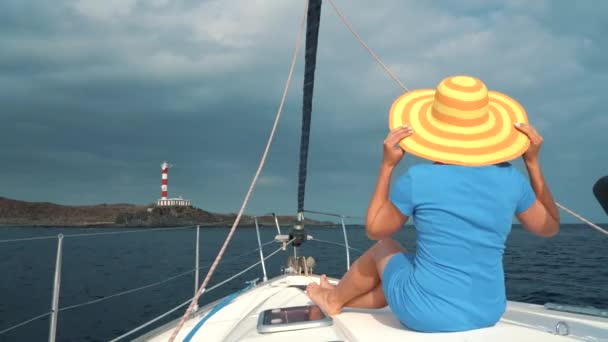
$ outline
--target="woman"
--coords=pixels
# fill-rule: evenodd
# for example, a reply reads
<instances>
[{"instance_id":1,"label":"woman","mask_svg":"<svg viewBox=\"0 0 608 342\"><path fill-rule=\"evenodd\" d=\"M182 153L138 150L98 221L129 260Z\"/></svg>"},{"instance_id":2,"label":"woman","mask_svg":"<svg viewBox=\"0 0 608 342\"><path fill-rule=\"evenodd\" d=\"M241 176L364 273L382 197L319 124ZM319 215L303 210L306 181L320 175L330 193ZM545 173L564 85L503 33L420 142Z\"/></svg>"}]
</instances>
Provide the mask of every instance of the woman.
<instances>
[{"instance_id":1,"label":"woman","mask_svg":"<svg viewBox=\"0 0 608 342\"><path fill-rule=\"evenodd\" d=\"M492 326L500 319L506 307L502 258L505 242L511 227L513 215L532 233L542 236L554 236L559 230L559 214L548 187L544 180L538 158L542 137L528 124L525 111L515 100L503 94L488 90L480 80L465 75L445 78L436 89L426 89L409 92L398 98L391 108L389 120L391 130L384 142L384 153L376 186L367 210L366 231L369 238L379 241L358 259L334 288L323 275L320 286L313 282L306 289L312 300L330 315L338 314L343 307L380 308L389 305L392 311L406 327L417 331L432 332L460 331ZM416 254L409 253L391 238L411 216L416 226ZM406 151L435 162L413 166L395 182L389 194L390 179L394 169ZM529 175L529 182L508 162L522 155Z\"/></svg>"}]
</instances>

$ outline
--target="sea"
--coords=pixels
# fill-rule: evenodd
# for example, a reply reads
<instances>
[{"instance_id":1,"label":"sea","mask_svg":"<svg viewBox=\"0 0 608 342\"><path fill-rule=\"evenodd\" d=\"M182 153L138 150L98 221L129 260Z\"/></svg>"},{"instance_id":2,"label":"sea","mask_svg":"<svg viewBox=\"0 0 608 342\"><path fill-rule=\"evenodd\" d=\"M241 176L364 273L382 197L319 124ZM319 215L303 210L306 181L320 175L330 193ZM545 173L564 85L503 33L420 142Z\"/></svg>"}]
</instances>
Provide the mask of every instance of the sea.
<instances>
[{"instance_id":1,"label":"sea","mask_svg":"<svg viewBox=\"0 0 608 342\"><path fill-rule=\"evenodd\" d=\"M192 228L153 231L145 230L121 234L96 234L126 231L125 229L75 228L1 227L0 232L0 332L33 318L50 312L57 247L57 238L25 241L1 242L10 239L64 235L57 335L57 341L108 341L160 315L191 298L194 291L194 270L196 230ZM513 226L504 255L504 265L508 300L540 304L549 302L608 308L608 237L584 225L564 224L559 234L551 238L536 237L517 225ZM347 268L345 248L331 243L344 244L341 226L329 227L310 227L307 232L316 240L306 242L300 249L301 254L315 257L317 266L315 272L339 278ZM260 260L255 229L238 228L219 267L211 279L210 286L226 279ZM200 276L201 282L228 233L229 228L200 228ZM47 341L50 322L48 315L0 334L0 341ZM262 278L262 269L260 265L220 287L202 295L201 305L245 288L248 281ZM367 240L363 226L348 225L349 244L358 251L351 251L352 261L374 242ZM265 262L269 277L281 274L287 258L293 251L280 252ZM407 226L395 236L408 250L415 251L415 229ZM272 241L277 232L275 227L262 227L261 242ZM186 309L181 309L145 331L179 317ZM269 243L263 249L265 256L280 248L276 243Z\"/></svg>"}]
</instances>

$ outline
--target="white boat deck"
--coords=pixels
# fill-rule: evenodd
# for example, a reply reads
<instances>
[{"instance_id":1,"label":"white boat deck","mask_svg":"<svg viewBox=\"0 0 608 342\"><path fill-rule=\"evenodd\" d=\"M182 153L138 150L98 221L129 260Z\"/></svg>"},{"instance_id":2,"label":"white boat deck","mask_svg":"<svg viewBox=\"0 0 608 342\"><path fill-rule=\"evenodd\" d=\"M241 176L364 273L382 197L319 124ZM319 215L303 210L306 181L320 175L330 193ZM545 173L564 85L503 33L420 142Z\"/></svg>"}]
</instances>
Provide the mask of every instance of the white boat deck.
<instances>
[{"instance_id":1,"label":"white boat deck","mask_svg":"<svg viewBox=\"0 0 608 342\"><path fill-rule=\"evenodd\" d=\"M470 341L515 341L519 342L562 341L584 340L589 341L608 341L608 319L546 310L543 306L509 301L505 315L494 327L455 333L421 333L405 329L388 308L375 310L345 309L341 314L334 317L331 326L261 334L257 330L258 317L263 310L312 304L310 300L303 290L291 286L304 285L320 279L316 276L281 276L259 285L241 294L206 320L199 328L195 329L196 325L205 317L213 305L201 309L192 319L188 320L175 341L355 341ZM139 338L138 341L168 341L176 322L172 322ZM555 334L557 324L561 321L568 325L569 336L560 336ZM197 330L189 339L185 339L193 329Z\"/></svg>"}]
</instances>

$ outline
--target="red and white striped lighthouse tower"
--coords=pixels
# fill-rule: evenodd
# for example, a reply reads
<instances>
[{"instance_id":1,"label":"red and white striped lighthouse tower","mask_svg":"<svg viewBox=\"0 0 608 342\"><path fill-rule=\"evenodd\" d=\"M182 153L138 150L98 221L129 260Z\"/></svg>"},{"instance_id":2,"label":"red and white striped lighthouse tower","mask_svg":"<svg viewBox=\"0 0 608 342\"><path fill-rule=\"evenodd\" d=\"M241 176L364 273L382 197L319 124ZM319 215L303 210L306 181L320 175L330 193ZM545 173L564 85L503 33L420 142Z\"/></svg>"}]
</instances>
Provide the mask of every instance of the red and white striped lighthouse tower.
<instances>
[{"instance_id":1,"label":"red and white striped lighthouse tower","mask_svg":"<svg viewBox=\"0 0 608 342\"><path fill-rule=\"evenodd\" d=\"M161 200L167 200L168 190L168 169L173 166L169 164L166 161L161 164Z\"/></svg>"},{"instance_id":2,"label":"red and white striped lighthouse tower","mask_svg":"<svg viewBox=\"0 0 608 342\"><path fill-rule=\"evenodd\" d=\"M161 165L161 198L156 201L156 206L161 207L185 207L192 206L191 200L184 199L180 196L176 198L168 198L168 169L174 167L165 161Z\"/></svg>"}]
</instances>

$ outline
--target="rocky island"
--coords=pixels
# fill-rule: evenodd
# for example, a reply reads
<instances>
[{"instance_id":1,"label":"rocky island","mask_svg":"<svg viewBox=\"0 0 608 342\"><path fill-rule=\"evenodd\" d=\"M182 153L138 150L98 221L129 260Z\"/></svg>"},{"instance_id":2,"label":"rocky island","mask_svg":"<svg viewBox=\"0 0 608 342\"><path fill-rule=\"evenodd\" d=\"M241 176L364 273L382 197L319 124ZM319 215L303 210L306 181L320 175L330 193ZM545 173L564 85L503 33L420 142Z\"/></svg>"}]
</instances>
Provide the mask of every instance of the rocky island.
<instances>
[{"instance_id":1,"label":"rocky island","mask_svg":"<svg viewBox=\"0 0 608 342\"><path fill-rule=\"evenodd\" d=\"M102 204L82 206L74 206L62 205L46 202L29 202L0 197L0 225L23 226L50 226L75 227L175 227L195 225L219 227L231 226L237 215L233 213L227 214L219 214L192 207L157 207L153 204L147 205L121 204ZM281 226L289 226L295 223L295 216L277 216ZM273 215L258 216L259 223L266 226L275 224ZM254 216L245 215L241 219L239 226L254 226ZM304 224L320 226L335 225L334 222L306 220Z\"/></svg>"}]
</instances>

